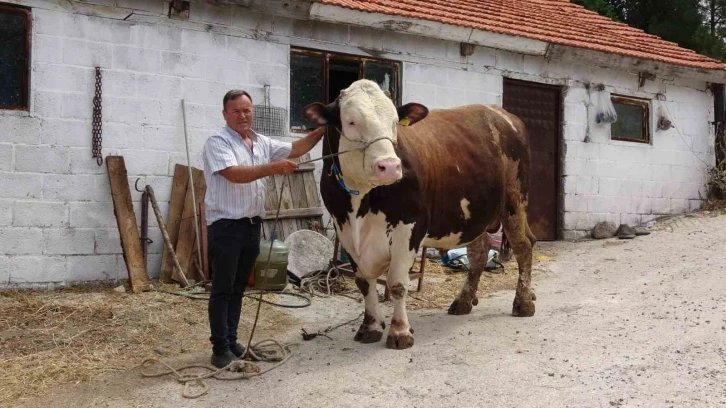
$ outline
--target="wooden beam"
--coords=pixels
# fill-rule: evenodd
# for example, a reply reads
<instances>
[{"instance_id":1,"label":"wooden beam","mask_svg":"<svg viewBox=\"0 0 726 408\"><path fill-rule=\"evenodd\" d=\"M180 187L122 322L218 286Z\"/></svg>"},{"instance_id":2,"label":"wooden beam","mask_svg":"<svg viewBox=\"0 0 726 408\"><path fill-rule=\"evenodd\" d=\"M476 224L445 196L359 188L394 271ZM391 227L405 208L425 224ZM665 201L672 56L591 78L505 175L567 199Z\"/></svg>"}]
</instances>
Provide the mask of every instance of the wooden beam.
<instances>
[{"instance_id":1,"label":"wooden beam","mask_svg":"<svg viewBox=\"0 0 726 408\"><path fill-rule=\"evenodd\" d=\"M323 215L323 207L314 207L312 208L282 209L280 211L279 215L279 219L299 218L308 217L315 217ZM268 210L265 215L264 220L274 220L276 214L276 210Z\"/></svg>"},{"instance_id":2,"label":"wooden beam","mask_svg":"<svg viewBox=\"0 0 726 408\"><path fill-rule=\"evenodd\" d=\"M128 182L128 176L123 156L107 156L106 161L115 213L120 236L123 255L131 285L132 291L136 293L150 290L150 286L143 253Z\"/></svg>"},{"instance_id":3,"label":"wooden beam","mask_svg":"<svg viewBox=\"0 0 726 408\"><path fill-rule=\"evenodd\" d=\"M189 180L187 166L176 163L175 167L167 218L167 231L172 247L176 248L180 224ZM172 275L175 267L173 258L168 248L164 245L162 256L160 275L160 281L168 283L172 281Z\"/></svg>"}]
</instances>

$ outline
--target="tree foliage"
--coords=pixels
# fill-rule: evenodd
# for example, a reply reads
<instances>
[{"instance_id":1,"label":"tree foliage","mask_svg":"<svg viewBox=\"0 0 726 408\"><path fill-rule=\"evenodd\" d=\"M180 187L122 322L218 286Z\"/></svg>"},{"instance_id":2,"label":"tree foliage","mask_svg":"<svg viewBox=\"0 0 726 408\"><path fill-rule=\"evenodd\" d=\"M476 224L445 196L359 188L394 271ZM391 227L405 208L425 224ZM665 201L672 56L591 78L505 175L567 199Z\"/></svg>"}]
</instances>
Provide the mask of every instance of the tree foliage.
<instances>
[{"instance_id":1,"label":"tree foliage","mask_svg":"<svg viewBox=\"0 0 726 408\"><path fill-rule=\"evenodd\" d=\"M677 44L681 46L722 61L726 61L726 46L723 41L726 34L726 0L572 0L574 4L579 4L602 15L624 23Z\"/></svg>"}]
</instances>

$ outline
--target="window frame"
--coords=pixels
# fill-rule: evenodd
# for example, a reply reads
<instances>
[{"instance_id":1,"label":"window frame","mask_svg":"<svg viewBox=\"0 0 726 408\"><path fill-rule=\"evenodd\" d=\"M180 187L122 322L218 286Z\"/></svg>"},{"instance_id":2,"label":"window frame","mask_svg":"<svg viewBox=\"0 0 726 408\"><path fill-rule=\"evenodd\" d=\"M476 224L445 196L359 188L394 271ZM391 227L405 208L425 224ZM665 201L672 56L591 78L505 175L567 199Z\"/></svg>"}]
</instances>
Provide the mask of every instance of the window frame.
<instances>
[{"instance_id":1,"label":"window frame","mask_svg":"<svg viewBox=\"0 0 726 408\"><path fill-rule=\"evenodd\" d=\"M611 123L610 136L611 140L637 143L644 144L651 144L650 101L647 99L634 97L614 94L615 95L611 95L611 101L613 104L617 103L625 105L637 106L643 108L643 123L642 132L643 138L639 139L634 139L622 137L619 137L613 134L612 125Z\"/></svg>"},{"instance_id":2,"label":"window frame","mask_svg":"<svg viewBox=\"0 0 726 408\"><path fill-rule=\"evenodd\" d=\"M290 55L298 55L318 57L323 59L323 93L319 102L326 104L332 103L328 99L330 79L330 65L331 61L356 62L360 64L359 69L358 78L361 79L365 78L368 62L391 67L394 72L394 78L392 78L394 85L392 88L393 92L392 99L395 105L401 105L401 93L402 85L400 80L402 62L395 60L367 57L350 54L300 47L290 47ZM290 126L290 133L308 133L313 129L294 129ZM290 97L290 106L292 106L292 98ZM293 68L291 63L290 68L291 74Z\"/></svg>"},{"instance_id":3,"label":"window frame","mask_svg":"<svg viewBox=\"0 0 726 408\"><path fill-rule=\"evenodd\" d=\"M30 8L11 4L0 4L0 13L23 15L24 18L26 34L25 43L25 53L26 57L21 70L21 101L19 105L6 105L0 104L0 110L21 111L28 111L30 107L30 65L31 55L32 21Z\"/></svg>"}]
</instances>

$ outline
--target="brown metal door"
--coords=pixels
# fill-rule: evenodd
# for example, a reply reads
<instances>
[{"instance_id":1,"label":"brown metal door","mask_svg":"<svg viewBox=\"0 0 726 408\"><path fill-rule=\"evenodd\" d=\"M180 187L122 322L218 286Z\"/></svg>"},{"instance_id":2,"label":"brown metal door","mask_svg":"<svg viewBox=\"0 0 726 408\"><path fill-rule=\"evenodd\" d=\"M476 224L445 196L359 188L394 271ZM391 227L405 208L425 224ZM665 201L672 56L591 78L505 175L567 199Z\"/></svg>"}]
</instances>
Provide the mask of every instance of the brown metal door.
<instances>
[{"instance_id":1,"label":"brown metal door","mask_svg":"<svg viewBox=\"0 0 726 408\"><path fill-rule=\"evenodd\" d=\"M558 239L558 208L559 144L561 124L560 114L561 98L559 87L504 78L503 108L521 118L529 130L530 137L531 161L528 218L531 230L538 239L544 241Z\"/></svg>"}]
</instances>

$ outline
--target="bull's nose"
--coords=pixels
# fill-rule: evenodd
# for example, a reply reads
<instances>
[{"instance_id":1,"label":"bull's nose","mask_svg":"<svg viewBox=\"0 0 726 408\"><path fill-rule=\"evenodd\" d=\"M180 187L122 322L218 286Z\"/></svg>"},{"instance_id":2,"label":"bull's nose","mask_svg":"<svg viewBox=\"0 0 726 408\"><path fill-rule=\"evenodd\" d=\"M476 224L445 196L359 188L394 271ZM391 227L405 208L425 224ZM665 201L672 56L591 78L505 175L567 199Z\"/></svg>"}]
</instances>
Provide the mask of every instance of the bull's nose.
<instances>
[{"instance_id":1,"label":"bull's nose","mask_svg":"<svg viewBox=\"0 0 726 408\"><path fill-rule=\"evenodd\" d=\"M400 159L386 159L380 161L375 164L376 175L379 180L383 182L395 181L401 177L401 163Z\"/></svg>"}]
</instances>

